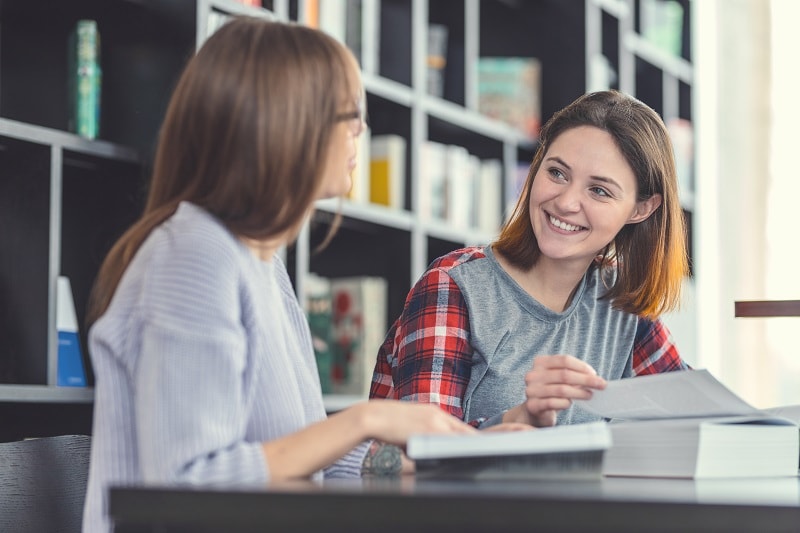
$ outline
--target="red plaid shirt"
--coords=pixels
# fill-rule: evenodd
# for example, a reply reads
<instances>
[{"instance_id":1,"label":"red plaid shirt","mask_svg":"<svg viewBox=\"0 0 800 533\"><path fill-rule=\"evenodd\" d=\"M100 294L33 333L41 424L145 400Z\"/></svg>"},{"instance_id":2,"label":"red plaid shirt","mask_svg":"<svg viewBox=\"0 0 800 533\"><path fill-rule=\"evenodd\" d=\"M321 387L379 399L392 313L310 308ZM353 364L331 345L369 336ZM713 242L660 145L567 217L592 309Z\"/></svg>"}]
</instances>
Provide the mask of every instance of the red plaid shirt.
<instances>
[{"instance_id":1,"label":"red plaid shirt","mask_svg":"<svg viewBox=\"0 0 800 533\"><path fill-rule=\"evenodd\" d=\"M448 274L450 269L466 261L486 256L480 248L465 249L463 254L449 254L437 260L414 286L406 299L404 311L391 327L379 351L370 392L370 398L389 398L437 404L458 418L464 419L463 400L470 377L473 351L470 341L470 328L466 303L458 286ZM634 375L643 375L689 368L681 359L666 327L660 320L652 321L640 318L634 340L632 365ZM473 420L470 424L477 425L483 420Z\"/></svg>"}]
</instances>

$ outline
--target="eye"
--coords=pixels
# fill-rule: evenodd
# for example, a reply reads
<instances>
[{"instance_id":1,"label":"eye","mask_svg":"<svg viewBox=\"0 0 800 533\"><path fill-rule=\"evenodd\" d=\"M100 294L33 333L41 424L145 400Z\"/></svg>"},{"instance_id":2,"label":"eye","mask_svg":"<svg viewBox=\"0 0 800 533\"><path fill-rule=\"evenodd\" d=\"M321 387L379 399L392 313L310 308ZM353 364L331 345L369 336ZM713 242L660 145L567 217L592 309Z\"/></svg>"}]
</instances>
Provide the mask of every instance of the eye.
<instances>
[{"instance_id":1,"label":"eye","mask_svg":"<svg viewBox=\"0 0 800 533\"><path fill-rule=\"evenodd\" d=\"M598 186L592 186L589 190L594 194L601 197L609 198L612 196L611 195L607 190L602 187Z\"/></svg>"},{"instance_id":2,"label":"eye","mask_svg":"<svg viewBox=\"0 0 800 533\"><path fill-rule=\"evenodd\" d=\"M565 181L566 177L564 173L559 168L553 167L548 169L548 172L551 178L555 181Z\"/></svg>"}]
</instances>

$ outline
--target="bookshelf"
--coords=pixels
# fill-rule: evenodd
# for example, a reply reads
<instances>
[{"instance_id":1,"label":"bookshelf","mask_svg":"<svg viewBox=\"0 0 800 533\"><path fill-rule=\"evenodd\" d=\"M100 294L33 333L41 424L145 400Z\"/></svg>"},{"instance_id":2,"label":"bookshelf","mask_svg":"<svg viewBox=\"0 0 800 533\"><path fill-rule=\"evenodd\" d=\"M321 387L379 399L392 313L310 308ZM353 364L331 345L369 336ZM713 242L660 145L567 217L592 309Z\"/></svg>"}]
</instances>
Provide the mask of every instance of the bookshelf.
<instances>
[{"instance_id":1,"label":"bookshelf","mask_svg":"<svg viewBox=\"0 0 800 533\"><path fill-rule=\"evenodd\" d=\"M0 263L0 333L5 341L0 354L0 411L18 426L0 432L0 440L60 432L90 432L92 393L90 388L56 387L57 338L55 328L55 294L58 275L70 277L79 320L85 315L87 295L101 261L111 244L138 215L143 205L156 134L175 80L186 60L207 36L218 16L241 14L309 22L320 6L313 0L265 0L261 9L230 0L79 0L57 3L45 10L24 0L4 0L0 6L0 86L0 246L4 251ZM485 56L535 56L542 62L541 113L543 121L595 83L586 58L601 53L620 71L617 87L632 92L665 115L690 119L691 65L687 57L670 58L637 36L636 13L640 0L586 0L511 2L504 0L465 0L461 3L429 0L346 0L347 6L361 5L365 88L371 135L397 134L407 140L403 209L341 199L321 201L313 218L284 254L298 295L302 296L309 273L330 277L379 276L388 280L387 315L390 324L400 312L408 289L435 257L461 246L488 243L497 232L421 216L422 141L461 146L478 159L499 161L502 169L496 185L504 191L517 173L518 162L530 163L537 140L478 111L476 59ZM103 75L100 136L89 141L67 131L66 43L69 32L82 17L97 20L101 38ZM427 43L429 23L447 28L447 55L441 96L427 94ZM337 211L344 217L339 233L324 251L314 253ZM325 398L331 411L353 403L358 398L334 396ZM85 353L86 331L80 333Z\"/></svg>"}]
</instances>

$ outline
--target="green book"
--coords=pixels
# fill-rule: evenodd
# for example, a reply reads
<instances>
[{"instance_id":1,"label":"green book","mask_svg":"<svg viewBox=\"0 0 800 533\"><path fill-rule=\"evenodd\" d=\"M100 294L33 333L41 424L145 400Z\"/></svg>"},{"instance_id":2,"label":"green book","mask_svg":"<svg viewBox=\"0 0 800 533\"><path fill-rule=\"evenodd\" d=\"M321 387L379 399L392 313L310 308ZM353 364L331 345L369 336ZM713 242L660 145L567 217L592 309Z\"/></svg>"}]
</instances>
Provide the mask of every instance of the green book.
<instances>
[{"instance_id":1,"label":"green book","mask_svg":"<svg viewBox=\"0 0 800 533\"><path fill-rule=\"evenodd\" d=\"M100 63L100 37L96 20L79 20L69 38L68 63L68 73L69 99L68 106L69 116L68 130L74 132L83 137L91 139L98 138L100 122L101 88L102 73Z\"/></svg>"}]
</instances>

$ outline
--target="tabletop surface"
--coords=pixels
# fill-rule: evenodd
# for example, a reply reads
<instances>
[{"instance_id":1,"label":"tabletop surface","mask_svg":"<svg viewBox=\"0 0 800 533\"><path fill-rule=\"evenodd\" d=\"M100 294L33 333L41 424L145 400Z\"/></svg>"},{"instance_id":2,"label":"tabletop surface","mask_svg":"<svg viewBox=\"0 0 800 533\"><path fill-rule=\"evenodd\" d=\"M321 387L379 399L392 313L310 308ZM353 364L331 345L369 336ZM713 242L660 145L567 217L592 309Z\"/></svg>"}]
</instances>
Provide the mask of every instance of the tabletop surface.
<instances>
[{"instance_id":1,"label":"tabletop surface","mask_svg":"<svg viewBox=\"0 0 800 533\"><path fill-rule=\"evenodd\" d=\"M275 484L262 491L117 488L111 490L110 509L119 533L147 531L260 531L269 530L314 531L411 531L416 532L477 531L800 531L800 481L796 478L705 480L629 478L600 478L592 480L433 480L407 476L395 479L335 480L320 484L303 481Z\"/></svg>"}]
</instances>

